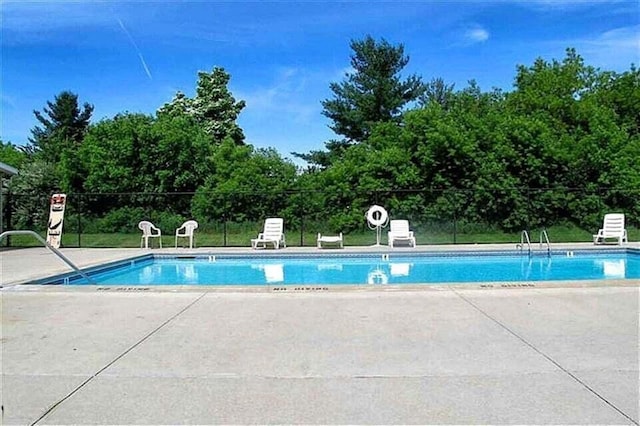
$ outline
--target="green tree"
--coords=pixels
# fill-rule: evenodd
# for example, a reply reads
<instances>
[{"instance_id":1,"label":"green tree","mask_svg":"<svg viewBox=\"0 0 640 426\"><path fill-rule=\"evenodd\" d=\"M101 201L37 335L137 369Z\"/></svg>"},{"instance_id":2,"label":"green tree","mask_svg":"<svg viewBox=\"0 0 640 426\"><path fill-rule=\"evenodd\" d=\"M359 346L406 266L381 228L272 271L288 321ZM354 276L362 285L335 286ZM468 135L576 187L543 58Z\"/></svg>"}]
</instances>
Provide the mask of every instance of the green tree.
<instances>
[{"instance_id":1,"label":"green tree","mask_svg":"<svg viewBox=\"0 0 640 426\"><path fill-rule=\"evenodd\" d=\"M193 209L197 217L213 220L231 219L238 222L263 220L266 216L283 215L288 206L286 192L293 188L296 177L296 167L289 161L284 159L273 149L256 149L249 145L237 146L232 140L228 139L215 148L211 161L212 172L205 182L197 191L193 201ZM285 218L289 224L291 216Z\"/></svg>"},{"instance_id":2,"label":"green tree","mask_svg":"<svg viewBox=\"0 0 640 426\"><path fill-rule=\"evenodd\" d=\"M409 204L416 202L400 190L414 188L419 184L419 172L413 163L410 142L401 126L390 122L381 122L374 126L370 137L364 142L348 147L340 158L336 159L331 166L324 170L313 173L308 172L300 178L301 186L308 190L314 190L318 193L307 197L306 203L312 203L317 206L309 215L310 219L320 222L326 222L327 215L329 227L335 232L359 229L365 224L363 218L367 208L373 204L382 204L392 212L409 217Z\"/></svg>"},{"instance_id":3,"label":"green tree","mask_svg":"<svg viewBox=\"0 0 640 426\"><path fill-rule=\"evenodd\" d=\"M342 136L343 140L332 140L325 144L328 151L312 151L308 153L292 153L296 156L312 164L325 168L344 154L350 145L363 142L370 136L373 128L378 123L390 122L399 123L404 109L408 104L417 100L426 91L420 77L413 75L403 79L401 73L410 60L404 52L404 46L400 44L395 46L383 39L378 42L369 35L362 40L352 40L350 46L353 52L350 61L353 72L346 72L344 82L331 82L330 87L334 98L322 101L323 110L322 114L332 121L330 128L338 135Z\"/></svg>"},{"instance_id":4,"label":"green tree","mask_svg":"<svg viewBox=\"0 0 640 426\"><path fill-rule=\"evenodd\" d=\"M51 178L55 175L55 166L38 157L21 164L20 173L12 177L9 182L9 187L12 193L12 228L19 229L45 230L49 212L49 197L60 190L56 180Z\"/></svg>"},{"instance_id":5,"label":"green tree","mask_svg":"<svg viewBox=\"0 0 640 426\"><path fill-rule=\"evenodd\" d=\"M16 168L20 168L21 166L28 158L26 153L10 142L3 142L0 138L0 161L6 164Z\"/></svg>"},{"instance_id":6,"label":"green tree","mask_svg":"<svg viewBox=\"0 0 640 426\"><path fill-rule=\"evenodd\" d=\"M633 159L639 141L635 137L638 121L636 112L640 110L636 104L640 96L637 77L633 67L631 71L620 75L599 70L587 65L574 49L567 49L566 56L562 61L554 60L548 62L538 58L531 67L519 66L516 78L516 90L507 97L507 107L510 112L538 120L545 126L544 139L524 140L524 144L537 144L547 155L543 156L538 152L541 163L540 167L528 167L529 175L533 176L533 182L548 183L554 190L554 200L531 200L533 210L538 205L557 205L555 216L568 218L585 226L595 227L601 219L601 215L608 210L624 208L630 210L636 208L630 200L628 190L637 191L640 186L638 178L640 167ZM549 216L548 212L533 211L534 221ZM543 180L535 177L541 175L541 170L546 170L547 177ZM559 188L575 188L570 193ZM545 191L535 191L541 194Z\"/></svg>"},{"instance_id":7,"label":"green tree","mask_svg":"<svg viewBox=\"0 0 640 426\"><path fill-rule=\"evenodd\" d=\"M158 116L167 115L183 114L193 117L203 128L206 134L210 136L212 142L218 144L227 138L239 145L244 143L244 135L242 130L236 122L240 113L245 106L245 101L236 101L228 87L231 76L222 67L214 67L211 72L199 72L195 98L188 98L183 92L178 92L173 99L158 110Z\"/></svg>"},{"instance_id":8,"label":"green tree","mask_svg":"<svg viewBox=\"0 0 640 426\"><path fill-rule=\"evenodd\" d=\"M435 78L425 85L424 93L419 97L420 103L424 106L430 103L438 103L443 109L447 109L450 105L452 96L454 92L455 84L446 84L442 78Z\"/></svg>"},{"instance_id":9,"label":"green tree","mask_svg":"<svg viewBox=\"0 0 640 426\"><path fill-rule=\"evenodd\" d=\"M633 64L629 71L621 73L605 73L603 84L598 92L599 102L612 108L616 114L616 120L618 124L626 128L631 135L640 135L640 70Z\"/></svg>"},{"instance_id":10,"label":"green tree","mask_svg":"<svg viewBox=\"0 0 640 426\"><path fill-rule=\"evenodd\" d=\"M34 115L41 125L35 127L31 130L32 136L29 140L35 151L40 153L46 161L56 164L61 160L64 151L75 152L80 145L87 130L94 107L86 102L81 109L78 104L78 96L70 91L64 91L55 97L53 102L47 100L47 104L42 113L34 110Z\"/></svg>"},{"instance_id":11,"label":"green tree","mask_svg":"<svg viewBox=\"0 0 640 426\"><path fill-rule=\"evenodd\" d=\"M190 200L172 193L194 192L211 172L209 158L212 152L208 136L192 118L182 115L163 115L158 118L140 114L122 114L111 119L103 120L90 128L80 153L85 175L84 191L95 193L128 194L113 200L111 205L103 199L92 204L92 210L98 213L120 206L129 205L189 215Z\"/></svg>"},{"instance_id":12,"label":"green tree","mask_svg":"<svg viewBox=\"0 0 640 426\"><path fill-rule=\"evenodd\" d=\"M151 157L154 167L155 185L157 192L193 192L202 185L211 172L211 164L209 157L214 153L206 133L193 119L187 116L159 116L153 123L151 129L151 140L155 141L152 147L153 153Z\"/></svg>"},{"instance_id":13,"label":"green tree","mask_svg":"<svg viewBox=\"0 0 640 426\"><path fill-rule=\"evenodd\" d=\"M361 40L354 40L349 44L352 50L351 65L353 72L346 73L344 82L338 83L331 83L330 88L334 95L333 99L327 99L322 102L323 114L334 123L330 126L334 132L352 142L361 142L369 136L373 125L378 122L399 121L403 108L407 103L417 100L426 88L419 77L414 75L402 80L400 74L409 61L409 57L404 54L404 45L393 46L384 39L377 43L370 35Z\"/></svg>"},{"instance_id":14,"label":"green tree","mask_svg":"<svg viewBox=\"0 0 640 426\"><path fill-rule=\"evenodd\" d=\"M186 115L190 116L195 117L195 113L193 107L193 100L189 98L182 92L178 91L171 101L165 104L157 110L157 117L169 115L171 116L182 115Z\"/></svg>"},{"instance_id":15,"label":"green tree","mask_svg":"<svg viewBox=\"0 0 640 426\"><path fill-rule=\"evenodd\" d=\"M125 113L117 115L113 118L103 120L92 126L86 136L85 141L79 153L83 166L85 175L84 188L86 192L103 193L152 192L156 189L154 183L154 172L156 168L153 147L156 143L152 130L154 119L149 115Z\"/></svg>"}]
</instances>

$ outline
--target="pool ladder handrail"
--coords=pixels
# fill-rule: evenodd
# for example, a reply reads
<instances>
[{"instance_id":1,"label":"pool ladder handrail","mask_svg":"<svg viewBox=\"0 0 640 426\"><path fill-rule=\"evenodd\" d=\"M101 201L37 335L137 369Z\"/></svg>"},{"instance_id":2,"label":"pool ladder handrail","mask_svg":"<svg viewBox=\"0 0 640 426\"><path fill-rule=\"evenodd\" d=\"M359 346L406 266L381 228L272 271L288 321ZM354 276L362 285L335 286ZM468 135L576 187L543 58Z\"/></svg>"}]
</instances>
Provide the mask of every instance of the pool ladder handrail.
<instances>
[{"instance_id":1,"label":"pool ladder handrail","mask_svg":"<svg viewBox=\"0 0 640 426\"><path fill-rule=\"evenodd\" d=\"M547 244L546 245L547 249L547 254L550 258L551 254L550 241L549 242L548 234L546 229L543 229L540 233L540 239L539 246L541 250L543 249L543 245Z\"/></svg>"},{"instance_id":2,"label":"pool ladder handrail","mask_svg":"<svg viewBox=\"0 0 640 426\"><path fill-rule=\"evenodd\" d=\"M521 233L520 238L520 243L516 245L516 248L519 248L521 252L524 250L524 246L525 242L526 242L528 249L528 254L531 255L531 244L528 231L524 229Z\"/></svg>"},{"instance_id":3,"label":"pool ladder handrail","mask_svg":"<svg viewBox=\"0 0 640 426\"><path fill-rule=\"evenodd\" d=\"M82 271L72 262L57 249L51 245L38 234L36 232L29 230L9 230L11 231L6 231L0 234L0 242L6 237L12 235L30 235L36 238L40 242L48 249L59 258L90 283L96 286L96 284L87 274Z\"/></svg>"}]
</instances>

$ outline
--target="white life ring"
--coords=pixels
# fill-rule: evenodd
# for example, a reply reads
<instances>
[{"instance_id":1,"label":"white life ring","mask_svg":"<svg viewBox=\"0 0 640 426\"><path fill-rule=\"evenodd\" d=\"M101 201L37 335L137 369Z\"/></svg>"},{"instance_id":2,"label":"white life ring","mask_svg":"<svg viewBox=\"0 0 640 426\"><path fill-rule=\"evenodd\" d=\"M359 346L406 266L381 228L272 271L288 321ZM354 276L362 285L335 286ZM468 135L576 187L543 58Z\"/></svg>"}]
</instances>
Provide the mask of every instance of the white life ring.
<instances>
[{"instance_id":1,"label":"white life ring","mask_svg":"<svg viewBox=\"0 0 640 426\"><path fill-rule=\"evenodd\" d=\"M388 218L388 214L386 210L382 207L377 205L372 205L368 211L366 217L369 224L376 227L381 226L385 226L387 222Z\"/></svg>"},{"instance_id":2,"label":"white life ring","mask_svg":"<svg viewBox=\"0 0 640 426\"><path fill-rule=\"evenodd\" d=\"M377 269L376 269L368 273L368 284L388 284L388 277L383 270Z\"/></svg>"}]
</instances>

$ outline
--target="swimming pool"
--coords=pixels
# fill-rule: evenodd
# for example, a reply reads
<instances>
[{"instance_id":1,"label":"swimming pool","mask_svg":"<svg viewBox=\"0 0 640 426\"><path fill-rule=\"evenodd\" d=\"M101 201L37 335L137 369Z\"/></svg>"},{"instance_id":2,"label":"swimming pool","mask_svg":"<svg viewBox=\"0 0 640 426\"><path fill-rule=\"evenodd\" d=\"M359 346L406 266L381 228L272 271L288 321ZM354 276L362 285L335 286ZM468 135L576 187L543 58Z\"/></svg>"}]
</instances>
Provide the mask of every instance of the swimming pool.
<instances>
[{"instance_id":1,"label":"swimming pool","mask_svg":"<svg viewBox=\"0 0 640 426\"><path fill-rule=\"evenodd\" d=\"M528 256L513 252L443 253L398 254L306 255L202 255L198 256L148 255L88 270L89 275L97 284L107 286L167 286L178 285L239 286L338 285L354 286L363 285L444 284L467 283L508 282L524 283L554 281L623 280L640 280L640 250L624 250L597 252L592 250L583 252L562 252L546 255ZM88 283L74 273L43 279L36 283L83 285Z\"/></svg>"}]
</instances>

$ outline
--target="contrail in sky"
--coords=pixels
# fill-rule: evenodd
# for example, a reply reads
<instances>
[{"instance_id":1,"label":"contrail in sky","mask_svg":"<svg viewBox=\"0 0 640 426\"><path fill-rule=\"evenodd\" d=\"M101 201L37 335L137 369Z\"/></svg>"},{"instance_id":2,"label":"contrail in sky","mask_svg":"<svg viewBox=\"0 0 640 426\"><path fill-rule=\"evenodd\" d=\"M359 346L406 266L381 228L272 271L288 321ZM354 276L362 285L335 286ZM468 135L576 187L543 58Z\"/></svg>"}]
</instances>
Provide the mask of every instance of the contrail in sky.
<instances>
[{"instance_id":1,"label":"contrail in sky","mask_svg":"<svg viewBox=\"0 0 640 426\"><path fill-rule=\"evenodd\" d=\"M132 37L129 32L124 25L120 18L116 17L116 19L118 22L121 28L128 38L133 46L138 55L146 73L150 80L152 80L152 76L140 50Z\"/></svg>"}]
</instances>

